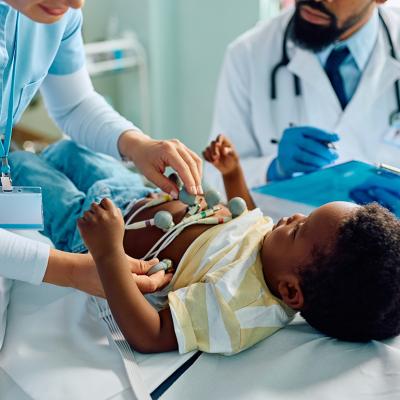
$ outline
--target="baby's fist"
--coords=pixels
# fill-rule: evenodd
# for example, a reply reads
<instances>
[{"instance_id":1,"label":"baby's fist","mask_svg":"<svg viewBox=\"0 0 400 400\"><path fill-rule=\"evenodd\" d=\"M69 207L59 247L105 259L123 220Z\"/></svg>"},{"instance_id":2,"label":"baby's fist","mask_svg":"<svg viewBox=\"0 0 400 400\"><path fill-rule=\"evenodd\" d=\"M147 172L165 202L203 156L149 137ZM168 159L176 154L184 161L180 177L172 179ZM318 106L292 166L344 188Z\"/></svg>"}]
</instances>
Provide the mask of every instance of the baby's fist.
<instances>
[{"instance_id":1,"label":"baby's fist","mask_svg":"<svg viewBox=\"0 0 400 400\"><path fill-rule=\"evenodd\" d=\"M203 151L203 155L204 159L212 164L220 171L222 175L227 175L235 171L239 166L239 158L233 145L229 139L223 135L219 135L216 140L212 141L208 147Z\"/></svg>"},{"instance_id":2,"label":"baby's fist","mask_svg":"<svg viewBox=\"0 0 400 400\"><path fill-rule=\"evenodd\" d=\"M82 218L78 219L78 227L82 237L87 247L94 257L109 254L116 250L119 251L123 251L124 221L122 215L121 210L115 206L111 200L104 198L99 204L93 203L90 210L85 212Z\"/></svg>"}]
</instances>

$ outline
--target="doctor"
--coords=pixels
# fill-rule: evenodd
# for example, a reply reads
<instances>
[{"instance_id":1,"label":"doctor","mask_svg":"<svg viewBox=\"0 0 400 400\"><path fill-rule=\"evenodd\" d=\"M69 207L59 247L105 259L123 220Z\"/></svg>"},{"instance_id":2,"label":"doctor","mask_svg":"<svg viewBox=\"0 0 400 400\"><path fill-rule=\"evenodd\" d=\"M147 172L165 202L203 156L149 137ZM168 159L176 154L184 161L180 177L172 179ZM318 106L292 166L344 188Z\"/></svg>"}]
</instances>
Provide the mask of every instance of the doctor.
<instances>
[{"instance_id":1,"label":"doctor","mask_svg":"<svg viewBox=\"0 0 400 400\"><path fill-rule=\"evenodd\" d=\"M240 37L228 48L219 83L211 139L224 132L235 144L242 157L247 181L252 186L264 184L269 181L291 178L294 174L311 172L335 162L356 159L374 163L382 162L400 167L400 52L400 10L377 6L386 0L296 0L296 6L269 22L260 24ZM362 202L377 200L394 210L400 210L400 187L394 188L382 178L378 177L360 188L358 200ZM208 170L208 176L216 177L216 172Z\"/></svg>"},{"instance_id":2,"label":"doctor","mask_svg":"<svg viewBox=\"0 0 400 400\"><path fill-rule=\"evenodd\" d=\"M37 91L41 89L47 109L60 128L74 140L95 150L119 158L131 159L145 176L166 192L177 195L177 187L162 174L167 166L172 166L181 176L188 191L195 194L202 192L201 183L201 159L177 140L162 141L152 140L131 123L115 112L93 88L85 64L85 57L81 34L82 16L80 9L85 0L11 0L0 2L0 99L1 108L0 132L5 133L7 122L16 123ZM91 294L102 295L103 291L90 255L71 254L50 250L49 246L22 238L4 230L0 230L0 326L1 322L1 309L7 302L1 287L7 286L2 278L14 279L38 284L43 281L57 285L73 287ZM132 273L143 274L155 262L145 263L131 258ZM144 276L140 281L144 292L155 285L159 286L164 283L161 275L156 283Z\"/></svg>"}]
</instances>

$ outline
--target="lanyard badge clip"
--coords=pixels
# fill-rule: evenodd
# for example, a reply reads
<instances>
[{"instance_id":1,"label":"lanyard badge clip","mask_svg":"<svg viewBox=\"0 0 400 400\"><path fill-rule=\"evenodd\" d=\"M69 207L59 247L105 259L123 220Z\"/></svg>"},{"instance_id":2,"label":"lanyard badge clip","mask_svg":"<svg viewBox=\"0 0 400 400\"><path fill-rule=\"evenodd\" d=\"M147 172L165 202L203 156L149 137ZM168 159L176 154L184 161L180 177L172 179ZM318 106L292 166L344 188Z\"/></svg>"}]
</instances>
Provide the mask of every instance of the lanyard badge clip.
<instances>
[{"instance_id":1,"label":"lanyard badge clip","mask_svg":"<svg viewBox=\"0 0 400 400\"><path fill-rule=\"evenodd\" d=\"M12 192L13 190L12 182L10 174L10 168L9 166L7 157L2 157L1 168L1 176L0 180L1 180L2 191L5 192Z\"/></svg>"}]
</instances>

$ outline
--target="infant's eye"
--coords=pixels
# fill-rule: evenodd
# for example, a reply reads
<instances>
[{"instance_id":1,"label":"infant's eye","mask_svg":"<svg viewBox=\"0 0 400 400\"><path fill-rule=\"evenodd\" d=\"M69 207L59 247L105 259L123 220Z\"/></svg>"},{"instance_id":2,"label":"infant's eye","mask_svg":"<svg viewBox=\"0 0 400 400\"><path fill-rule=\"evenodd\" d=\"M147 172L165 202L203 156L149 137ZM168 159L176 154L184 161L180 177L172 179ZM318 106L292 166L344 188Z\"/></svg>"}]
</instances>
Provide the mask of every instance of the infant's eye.
<instances>
[{"instance_id":1,"label":"infant's eye","mask_svg":"<svg viewBox=\"0 0 400 400\"><path fill-rule=\"evenodd\" d=\"M295 238L300 227L301 223L297 223L295 227L293 228L292 232L293 238Z\"/></svg>"}]
</instances>

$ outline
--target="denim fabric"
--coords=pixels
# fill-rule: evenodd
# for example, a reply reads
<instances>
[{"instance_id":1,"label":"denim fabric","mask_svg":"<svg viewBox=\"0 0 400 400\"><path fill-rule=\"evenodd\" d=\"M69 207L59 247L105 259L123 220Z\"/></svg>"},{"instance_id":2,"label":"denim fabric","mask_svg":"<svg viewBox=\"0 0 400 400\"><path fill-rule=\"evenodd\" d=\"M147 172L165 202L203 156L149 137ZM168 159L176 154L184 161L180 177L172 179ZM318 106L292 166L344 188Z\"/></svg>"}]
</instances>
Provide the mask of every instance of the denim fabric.
<instances>
[{"instance_id":1,"label":"denim fabric","mask_svg":"<svg viewBox=\"0 0 400 400\"><path fill-rule=\"evenodd\" d=\"M43 234L52 240L57 249L72 252L82 252L87 251L77 228L76 221L84 212L88 210L93 202L97 202L106 197L112 199L116 206L124 210L131 201L145 197L155 190L144 186L141 176L133 173L116 160L108 156L94 152L71 141L65 140L50 146L39 156L28 152L15 152L10 155L10 162L14 186L40 186L43 192L44 226Z\"/></svg>"}]
</instances>

